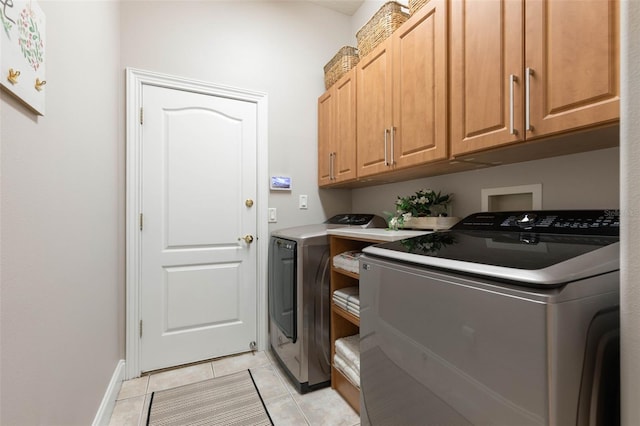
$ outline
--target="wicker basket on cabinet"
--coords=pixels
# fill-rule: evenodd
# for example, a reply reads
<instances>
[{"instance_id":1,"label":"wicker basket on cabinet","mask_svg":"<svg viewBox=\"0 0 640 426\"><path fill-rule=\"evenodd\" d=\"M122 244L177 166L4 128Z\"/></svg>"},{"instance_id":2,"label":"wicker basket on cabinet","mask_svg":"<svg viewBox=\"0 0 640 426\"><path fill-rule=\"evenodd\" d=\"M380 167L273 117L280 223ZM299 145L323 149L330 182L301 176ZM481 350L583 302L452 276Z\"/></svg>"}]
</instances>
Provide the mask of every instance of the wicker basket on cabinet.
<instances>
[{"instance_id":1,"label":"wicker basket on cabinet","mask_svg":"<svg viewBox=\"0 0 640 426\"><path fill-rule=\"evenodd\" d=\"M349 46L343 46L324 67L325 88L328 89L345 74L354 67L356 66L359 61L359 54L357 48Z\"/></svg>"},{"instance_id":2,"label":"wicker basket on cabinet","mask_svg":"<svg viewBox=\"0 0 640 426\"><path fill-rule=\"evenodd\" d=\"M408 2L409 12L411 16L415 14L420 8L426 4L429 0L408 0Z\"/></svg>"},{"instance_id":3,"label":"wicker basket on cabinet","mask_svg":"<svg viewBox=\"0 0 640 426\"><path fill-rule=\"evenodd\" d=\"M407 8L396 1L391 1L384 4L362 28L356 33L356 37L359 51L361 56L364 56L370 52L377 46L386 39L409 18L409 14L403 10Z\"/></svg>"}]
</instances>

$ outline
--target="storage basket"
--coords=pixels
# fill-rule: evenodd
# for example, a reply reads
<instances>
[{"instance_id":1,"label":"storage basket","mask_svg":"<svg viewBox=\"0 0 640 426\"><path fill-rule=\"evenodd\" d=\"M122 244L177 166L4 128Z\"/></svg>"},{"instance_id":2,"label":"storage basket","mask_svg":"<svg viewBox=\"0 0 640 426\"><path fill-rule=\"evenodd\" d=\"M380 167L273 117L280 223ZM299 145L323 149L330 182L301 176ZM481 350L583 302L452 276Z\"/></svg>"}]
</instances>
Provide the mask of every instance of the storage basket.
<instances>
[{"instance_id":1,"label":"storage basket","mask_svg":"<svg viewBox=\"0 0 640 426\"><path fill-rule=\"evenodd\" d=\"M324 66L325 82L325 88L328 89L338 80L358 63L359 59L358 49L350 46L343 46L329 62Z\"/></svg>"},{"instance_id":2,"label":"storage basket","mask_svg":"<svg viewBox=\"0 0 640 426\"><path fill-rule=\"evenodd\" d=\"M358 49L362 58L377 46L386 39L409 18L409 14L402 10L407 8L396 1L391 1L384 4L362 28L356 33L356 37L358 44Z\"/></svg>"},{"instance_id":3,"label":"storage basket","mask_svg":"<svg viewBox=\"0 0 640 426\"><path fill-rule=\"evenodd\" d=\"M420 8L426 4L429 0L408 0L408 2L409 12L411 16L415 14Z\"/></svg>"}]
</instances>

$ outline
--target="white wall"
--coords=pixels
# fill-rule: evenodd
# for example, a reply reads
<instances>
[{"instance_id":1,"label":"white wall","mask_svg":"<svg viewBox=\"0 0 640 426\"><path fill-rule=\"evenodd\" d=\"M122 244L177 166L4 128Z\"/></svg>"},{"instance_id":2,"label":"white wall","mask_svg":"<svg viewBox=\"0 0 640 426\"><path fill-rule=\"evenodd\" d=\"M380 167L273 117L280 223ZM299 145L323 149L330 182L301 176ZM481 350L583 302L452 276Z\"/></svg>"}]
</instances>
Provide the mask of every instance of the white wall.
<instances>
[{"instance_id":1,"label":"white wall","mask_svg":"<svg viewBox=\"0 0 640 426\"><path fill-rule=\"evenodd\" d=\"M619 148L611 148L590 152L500 166L373 187L353 190L353 208L379 214L384 211L393 212L396 197L411 194L419 189L426 188L454 194L453 215L461 217L479 211L481 207L481 189L533 184L542 184L542 208L547 209L585 209L589 208L604 209L619 208Z\"/></svg>"},{"instance_id":2,"label":"white wall","mask_svg":"<svg viewBox=\"0 0 640 426\"><path fill-rule=\"evenodd\" d=\"M242 2L238 1L192 2L141 2L127 1L122 4L122 65L213 82L267 93L269 105L269 175L287 175L293 178L293 192L271 192L269 206L262 204L259 208L276 207L278 214L278 223L270 225L270 230L302 224L322 222L327 216L350 209L350 191L320 191L317 186L317 98L325 91L323 67L350 38L349 17L307 2ZM298 210L298 197L301 193L308 195L309 210Z\"/></svg>"},{"instance_id":3,"label":"white wall","mask_svg":"<svg viewBox=\"0 0 640 426\"><path fill-rule=\"evenodd\" d=\"M365 0L360 7L351 18L351 24L352 46L357 47L357 43L356 34L386 2L386 0ZM407 1L401 1L400 4L407 4Z\"/></svg>"},{"instance_id":4,"label":"white wall","mask_svg":"<svg viewBox=\"0 0 640 426\"><path fill-rule=\"evenodd\" d=\"M141 68L265 92L269 95L269 167L271 174L285 174L293 177L294 192L271 194L268 206L278 207L279 222L273 228L323 221L327 216L350 209L350 191L320 191L317 187L317 97L324 91L323 66L349 38L349 17L305 2L186 2L40 1L47 18L47 115L38 119L7 93L0 93L1 172L1 324L2 330L0 424L90 424L118 361L124 357L124 67ZM297 210L297 195L309 195L309 210Z\"/></svg>"},{"instance_id":5,"label":"white wall","mask_svg":"<svg viewBox=\"0 0 640 426\"><path fill-rule=\"evenodd\" d=\"M40 0L48 19L47 116L37 119L7 93L0 91L0 325L1 329L0 424L90 424L118 360L124 357L124 96L124 66L142 68L266 92L270 101L269 164L270 174L288 174L294 178L294 192L270 194L269 206L278 208L279 220L271 229L320 221L336 212L351 210L378 212L392 208L396 196L425 186L457 193L456 214L462 215L479 208L479 187L543 182L546 208L610 207L619 200L615 183L617 149L351 191L317 189L316 98L324 91L322 68L342 44L355 45L355 33L384 2L368 0L352 19L306 2L77 2ZM640 424L640 407L635 400L640 391L640 292L632 285L639 271L640 243L628 237L623 255L625 278L623 285L623 417L628 425ZM640 163L640 154L633 143L640 132L637 98L632 112L623 111L622 150L623 212L640 211L635 172L632 165ZM628 85L625 93L640 93L638 47L626 44L634 58L627 63ZM637 3L624 0L622 15L637 36L640 20ZM557 186L558 179L541 180L545 171L560 179L569 167L575 180ZM631 235L640 235L640 220L636 214L627 221ZM297 210L297 194L308 193L310 210ZM586 182L598 189L595 201Z\"/></svg>"},{"instance_id":6,"label":"white wall","mask_svg":"<svg viewBox=\"0 0 640 426\"><path fill-rule=\"evenodd\" d=\"M119 131L120 93L123 89L118 74L119 52L119 5L115 2L63 2L39 1L47 19L47 54L46 116L37 117L5 91L0 92L1 148L1 285L1 425L88 425L93 420L117 363L124 355L122 322L124 279L122 267L123 248L119 240L124 228L118 223L123 191L120 178Z\"/></svg>"},{"instance_id":7,"label":"white wall","mask_svg":"<svg viewBox=\"0 0 640 426\"><path fill-rule=\"evenodd\" d=\"M640 425L640 405L637 400L640 393L640 262L640 204L640 147L639 143L640 127L640 100L637 95L640 91L640 46L637 41L640 30L640 2L626 0L621 2L621 83L622 93L621 118L621 210L622 217L621 242L621 403L621 415L622 425Z\"/></svg>"}]
</instances>

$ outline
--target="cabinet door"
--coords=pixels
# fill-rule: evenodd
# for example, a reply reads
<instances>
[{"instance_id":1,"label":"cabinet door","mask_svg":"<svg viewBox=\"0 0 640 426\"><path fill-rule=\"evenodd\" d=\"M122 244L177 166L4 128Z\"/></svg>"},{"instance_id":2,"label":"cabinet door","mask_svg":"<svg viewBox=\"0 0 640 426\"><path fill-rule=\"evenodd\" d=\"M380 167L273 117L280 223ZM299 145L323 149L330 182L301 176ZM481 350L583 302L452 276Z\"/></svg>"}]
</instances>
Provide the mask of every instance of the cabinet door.
<instances>
[{"instance_id":1,"label":"cabinet door","mask_svg":"<svg viewBox=\"0 0 640 426\"><path fill-rule=\"evenodd\" d=\"M555 1L545 0L527 0L525 8L526 17L525 44L525 66L533 72L528 77L530 81L530 122L533 129L527 132L526 138L532 138L613 121L619 119L619 60L618 53L619 39L618 0Z\"/></svg>"},{"instance_id":2,"label":"cabinet door","mask_svg":"<svg viewBox=\"0 0 640 426\"><path fill-rule=\"evenodd\" d=\"M524 138L523 123L524 119L523 100L524 91L523 76L523 1L503 0L453 0L451 4L451 31L450 36L451 64L451 151L454 156L520 141Z\"/></svg>"},{"instance_id":3,"label":"cabinet door","mask_svg":"<svg viewBox=\"0 0 640 426\"><path fill-rule=\"evenodd\" d=\"M335 99L333 87L321 96L318 100L318 186L326 186L333 183L332 174L334 165L333 164L334 140L335 142L334 107Z\"/></svg>"},{"instance_id":4,"label":"cabinet door","mask_svg":"<svg viewBox=\"0 0 640 426\"><path fill-rule=\"evenodd\" d=\"M389 130L392 126L392 99L391 94L392 86L390 40L386 40L378 46L361 60L357 66L357 152L358 176L361 177L375 174L389 170Z\"/></svg>"},{"instance_id":5,"label":"cabinet door","mask_svg":"<svg viewBox=\"0 0 640 426\"><path fill-rule=\"evenodd\" d=\"M431 0L397 30L392 37L393 69L393 126L391 138L392 142L390 164L395 168L402 168L447 158L447 5L445 0Z\"/></svg>"},{"instance_id":6,"label":"cabinet door","mask_svg":"<svg viewBox=\"0 0 640 426\"><path fill-rule=\"evenodd\" d=\"M334 182L337 183L348 181L356 178L356 76L354 68L334 84L335 92L335 114L334 118L335 128L335 143L333 163Z\"/></svg>"}]
</instances>

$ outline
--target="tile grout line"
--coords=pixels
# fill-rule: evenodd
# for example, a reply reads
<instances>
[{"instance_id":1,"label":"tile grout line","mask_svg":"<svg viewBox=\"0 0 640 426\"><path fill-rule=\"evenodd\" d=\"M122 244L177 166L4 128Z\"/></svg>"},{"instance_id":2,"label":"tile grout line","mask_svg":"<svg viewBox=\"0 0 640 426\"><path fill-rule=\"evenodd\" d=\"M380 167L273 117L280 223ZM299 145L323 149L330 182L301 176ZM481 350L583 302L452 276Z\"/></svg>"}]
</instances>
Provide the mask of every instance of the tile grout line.
<instances>
[{"instance_id":1,"label":"tile grout line","mask_svg":"<svg viewBox=\"0 0 640 426\"><path fill-rule=\"evenodd\" d=\"M311 422L302 408L295 399L292 394L292 396L291 397L294 403L305 420L308 426L311 426Z\"/></svg>"},{"instance_id":2,"label":"tile grout line","mask_svg":"<svg viewBox=\"0 0 640 426\"><path fill-rule=\"evenodd\" d=\"M137 424L138 426L142 426L143 418L143 414L145 410L147 395L146 397L146 393L144 396L142 407L138 416L138 420Z\"/></svg>"},{"instance_id":3,"label":"tile grout line","mask_svg":"<svg viewBox=\"0 0 640 426\"><path fill-rule=\"evenodd\" d=\"M280 372L275 360L272 360L265 352L265 355L269 363L270 368L274 373L276 377L284 388L286 393L284 396L291 399L291 400L298 411L302 416L307 426L312 425L302 409L298 404L295 399L290 387L287 385L286 381L287 379Z\"/></svg>"},{"instance_id":4,"label":"tile grout line","mask_svg":"<svg viewBox=\"0 0 640 426\"><path fill-rule=\"evenodd\" d=\"M141 411L139 415L138 426L142 426L146 425L145 416L145 408L147 408L147 401L149 393L149 390L151 379L152 374L151 374L147 376L147 383L145 389L145 393Z\"/></svg>"},{"instance_id":5,"label":"tile grout line","mask_svg":"<svg viewBox=\"0 0 640 426\"><path fill-rule=\"evenodd\" d=\"M298 401L296 397L298 394L295 388L291 386L288 379L280 368L280 365L266 353L264 353L266 363L246 368L253 369L267 367L274 376L279 385L284 388L284 393L281 394L284 399L288 398L295 404L293 405L297 410L298 414L302 416L305 425L310 426L314 425L309 416L303 408L302 400ZM145 408L148 409L147 404L148 398L150 394L152 373L147 378L144 388L145 395L141 395L143 399L141 408L138 414L138 426L143 426L146 420L145 413ZM213 361L209 362L213 378L217 378L216 369ZM358 422L351 426L359 426ZM133 396L124 399L134 398Z\"/></svg>"},{"instance_id":6,"label":"tile grout line","mask_svg":"<svg viewBox=\"0 0 640 426\"><path fill-rule=\"evenodd\" d=\"M286 385L287 377L283 376L279 370L278 366L274 366L274 370L277 376L283 384L288 395L291 399L298 411L302 416L308 426L311 426L311 422L306 414L302 408L297 402L293 392L298 392L292 387Z\"/></svg>"}]
</instances>

